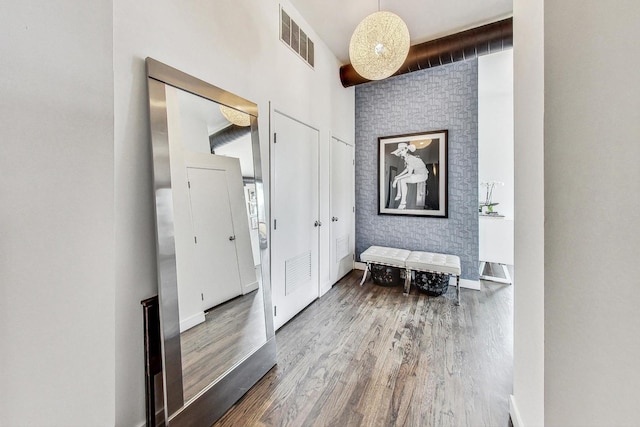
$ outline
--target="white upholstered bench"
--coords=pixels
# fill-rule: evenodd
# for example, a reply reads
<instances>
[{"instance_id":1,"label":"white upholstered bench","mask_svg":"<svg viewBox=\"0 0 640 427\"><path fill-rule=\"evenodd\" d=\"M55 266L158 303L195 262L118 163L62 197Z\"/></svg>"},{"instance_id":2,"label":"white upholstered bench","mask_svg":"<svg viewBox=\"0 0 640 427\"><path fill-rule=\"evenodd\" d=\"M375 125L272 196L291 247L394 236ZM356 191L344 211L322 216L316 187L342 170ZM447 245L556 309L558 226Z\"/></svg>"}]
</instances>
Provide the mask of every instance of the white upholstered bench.
<instances>
[{"instance_id":1,"label":"white upholstered bench","mask_svg":"<svg viewBox=\"0 0 640 427\"><path fill-rule=\"evenodd\" d=\"M367 263L360 285L362 286L366 280L369 269L371 264L377 264L399 268L405 270L404 294L408 295L410 288L412 271L426 272L452 275L456 276L456 304L460 304L460 276L461 272L460 259L458 256L418 251L410 251L402 249L376 246L371 246L360 255L361 262Z\"/></svg>"}]
</instances>

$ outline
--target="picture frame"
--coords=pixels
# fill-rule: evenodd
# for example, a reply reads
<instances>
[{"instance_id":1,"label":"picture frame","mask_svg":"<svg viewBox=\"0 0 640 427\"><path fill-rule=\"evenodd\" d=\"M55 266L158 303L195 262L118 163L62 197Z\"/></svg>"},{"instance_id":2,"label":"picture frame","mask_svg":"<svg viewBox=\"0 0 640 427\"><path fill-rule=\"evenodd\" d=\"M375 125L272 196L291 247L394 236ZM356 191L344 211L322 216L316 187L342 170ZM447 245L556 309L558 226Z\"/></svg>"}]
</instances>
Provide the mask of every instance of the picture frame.
<instances>
[{"instance_id":1,"label":"picture frame","mask_svg":"<svg viewBox=\"0 0 640 427\"><path fill-rule=\"evenodd\" d=\"M397 215L448 218L448 130L438 130L409 134L378 137L378 202L380 215Z\"/></svg>"}]
</instances>

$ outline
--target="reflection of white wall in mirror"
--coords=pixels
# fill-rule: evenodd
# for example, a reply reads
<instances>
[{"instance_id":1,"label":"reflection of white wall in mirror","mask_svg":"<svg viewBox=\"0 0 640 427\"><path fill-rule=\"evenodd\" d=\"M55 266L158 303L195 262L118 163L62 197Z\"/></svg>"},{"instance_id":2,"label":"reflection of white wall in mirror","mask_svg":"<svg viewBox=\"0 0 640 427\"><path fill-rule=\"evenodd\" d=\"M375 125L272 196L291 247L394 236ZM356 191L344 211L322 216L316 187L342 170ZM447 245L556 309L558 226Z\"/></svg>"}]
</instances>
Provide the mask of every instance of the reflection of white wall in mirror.
<instances>
[{"instance_id":1,"label":"reflection of white wall in mirror","mask_svg":"<svg viewBox=\"0 0 640 427\"><path fill-rule=\"evenodd\" d=\"M183 134L182 127L182 117L179 99L181 91L166 85L167 120L171 168L172 191L174 208L174 225L176 256L177 279L179 284L178 289L178 296L179 312L181 321L180 326L181 331L205 321L200 292L194 273L193 262L194 258L193 233L191 226L191 217L188 209L175 209L176 206L189 206L189 197L187 183L187 172L185 167Z\"/></svg>"},{"instance_id":2,"label":"reflection of white wall in mirror","mask_svg":"<svg viewBox=\"0 0 640 427\"><path fill-rule=\"evenodd\" d=\"M182 126L183 144L183 148L190 151L205 153L210 153L209 135L222 129L230 125L228 121L223 117L218 108L218 104L187 92L177 89L173 89L176 93Z\"/></svg>"},{"instance_id":3,"label":"reflection of white wall in mirror","mask_svg":"<svg viewBox=\"0 0 640 427\"><path fill-rule=\"evenodd\" d=\"M254 177L251 134L247 133L245 136L236 140L215 148L215 154L229 156L239 158L242 175L244 177Z\"/></svg>"},{"instance_id":4,"label":"reflection of white wall in mirror","mask_svg":"<svg viewBox=\"0 0 640 427\"><path fill-rule=\"evenodd\" d=\"M183 149L190 151L204 153L210 153L210 150L208 134L206 123L198 118L190 117L183 113L181 116L181 121L183 141Z\"/></svg>"}]
</instances>

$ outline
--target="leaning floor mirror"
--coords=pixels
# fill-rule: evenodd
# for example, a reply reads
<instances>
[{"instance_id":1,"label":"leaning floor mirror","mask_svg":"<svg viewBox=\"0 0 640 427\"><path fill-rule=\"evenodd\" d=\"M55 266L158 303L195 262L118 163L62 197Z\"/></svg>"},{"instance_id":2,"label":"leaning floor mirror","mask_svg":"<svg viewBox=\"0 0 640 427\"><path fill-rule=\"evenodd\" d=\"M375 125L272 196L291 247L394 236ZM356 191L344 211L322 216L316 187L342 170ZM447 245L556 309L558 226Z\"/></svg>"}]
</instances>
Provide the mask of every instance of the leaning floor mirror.
<instances>
[{"instance_id":1,"label":"leaning floor mirror","mask_svg":"<svg viewBox=\"0 0 640 427\"><path fill-rule=\"evenodd\" d=\"M171 426L210 426L250 388L276 364L276 349L270 298L268 245L256 104L147 57L147 68L153 162L157 241L158 291L160 314L164 391L164 424Z\"/></svg>"}]
</instances>

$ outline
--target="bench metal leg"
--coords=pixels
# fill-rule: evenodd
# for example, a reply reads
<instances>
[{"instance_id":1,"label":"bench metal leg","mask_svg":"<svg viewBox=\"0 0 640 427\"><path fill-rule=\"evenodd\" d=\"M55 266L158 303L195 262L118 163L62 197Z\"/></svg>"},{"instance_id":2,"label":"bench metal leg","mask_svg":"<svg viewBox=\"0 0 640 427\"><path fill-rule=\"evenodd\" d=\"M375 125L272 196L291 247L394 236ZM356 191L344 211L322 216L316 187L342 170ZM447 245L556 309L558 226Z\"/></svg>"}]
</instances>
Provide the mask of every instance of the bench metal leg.
<instances>
[{"instance_id":1,"label":"bench metal leg","mask_svg":"<svg viewBox=\"0 0 640 427\"><path fill-rule=\"evenodd\" d=\"M460 304L460 275L456 276L456 305L459 306Z\"/></svg>"},{"instance_id":2,"label":"bench metal leg","mask_svg":"<svg viewBox=\"0 0 640 427\"><path fill-rule=\"evenodd\" d=\"M365 268L363 276L361 280L360 285L361 286L365 283L368 271L369 271L369 267L370 267L369 263L367 263Z\"/></svg>"},{"instance_id":3,"label":"bench metal leg","mask_svg":"<svg viewBox=\"0 0 640 427\"><path fill-rule=\"evenodd\" d=\"M410 292L411 276L411 270L406 268L405 273L404 293L405 296L408 296Z\"/></svg>"}]
</instances>

